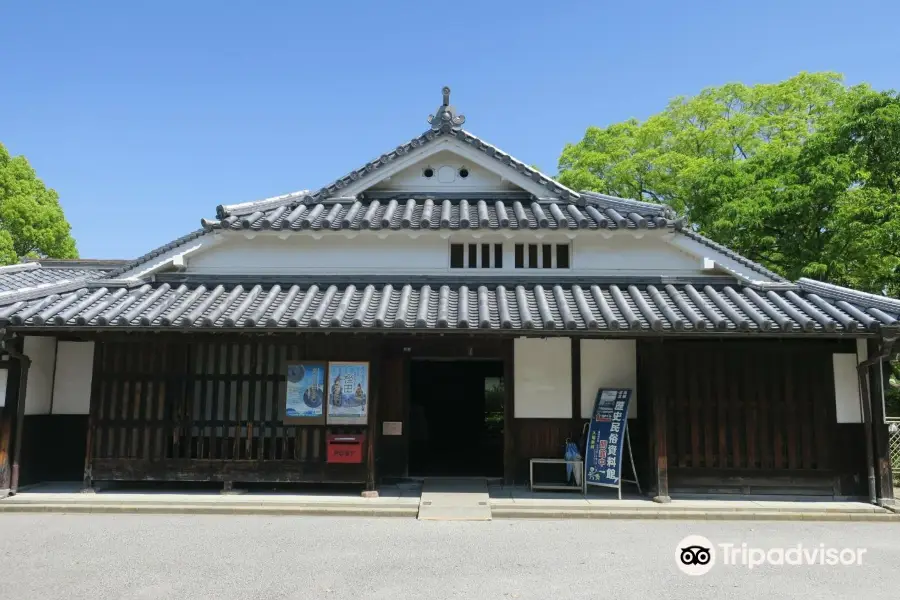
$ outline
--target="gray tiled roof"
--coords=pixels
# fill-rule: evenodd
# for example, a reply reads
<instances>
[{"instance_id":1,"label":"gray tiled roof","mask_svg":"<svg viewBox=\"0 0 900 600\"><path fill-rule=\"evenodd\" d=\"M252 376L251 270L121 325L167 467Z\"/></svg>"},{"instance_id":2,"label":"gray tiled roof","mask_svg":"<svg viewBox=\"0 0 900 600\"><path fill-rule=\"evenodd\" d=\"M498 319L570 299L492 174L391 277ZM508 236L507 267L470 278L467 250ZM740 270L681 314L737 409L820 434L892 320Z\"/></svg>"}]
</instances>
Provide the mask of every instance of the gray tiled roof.
<instances>
[{"instance_id":1,"label":"gray tiled roof","mask_svg":"<svg viewBox=\"0 0 900 600\"><path fill-rule=\"evenodd\" d=\"M18 264L0 267L0 298L5 294L39 286L44 286L77 279L95 279L105 276L119 266L122 261L73 260L48 259L39 261L31 261Z\"/></svg>"},{"instance_id":2,"label":"gray tiled roof","mask_svg":"<svg viewBox=\"0 0 900 600\"><path fill-rule=\"evenodd\" d=\"M478 195L468 198L446 198L415 194L357 200L351 199L308 203L293 197L277 206L244 205L242 210L230 213L220 221L206 221L206 226L236 230L275 230L406 229L649 229L680 227L681 223L664 207L618 199L614 202L603 199L594 199L580 203L539 201L531 199L499 196L486 198Z\"/></svg>"},{"instance_id":3,"label":"gray tiled roof","mask_svg":"<svg viewBox=\"0 0 900 600\"><path fill-rule=\"evenodd\" d=\"M776 289L754 288L712 279L691 283L577 283L549 282L520 285L513 281L475 284L429 282L385 284L366 283L285 283L272 285L184 282L159 282L117 287L109 281L0 308L0 322L9 326L154 328L405 328L577 330L676 333L702 332L837 333L876 331L883 325L897 325L900 311L887 311L862 303L853 303L784 287Z\"/></svg>"},{"instance_id":4,"label":"gray tiled roof","mask_svg":"<svg viewBox=\"0 0 900 600\"><path fill-rule=\"evenodd\" d=\"M11 291L67 280L82 278L92 278L102 276L104 272L91 269L80 269L76 268L56 269L37 268L29 270L7 273L0 272L0 291Z\"/></svg>"}]
</instances>

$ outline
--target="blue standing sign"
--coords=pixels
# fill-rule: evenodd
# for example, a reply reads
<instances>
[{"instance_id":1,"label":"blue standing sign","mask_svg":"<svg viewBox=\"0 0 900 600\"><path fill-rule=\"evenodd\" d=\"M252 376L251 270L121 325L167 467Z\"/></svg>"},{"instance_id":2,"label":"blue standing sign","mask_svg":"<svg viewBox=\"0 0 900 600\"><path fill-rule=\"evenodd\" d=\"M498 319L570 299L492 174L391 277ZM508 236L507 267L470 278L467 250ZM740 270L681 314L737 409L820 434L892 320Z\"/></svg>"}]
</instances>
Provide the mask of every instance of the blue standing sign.
<instances>
[{"instance_id":1,"label":"blue standing sign","mask_svg":"<svg viewBox=\"0 0 900 600\"><path fill-rule=\"evenodd\" d=\"M597 395L594 409L590 423L585 451L586 483L590 485L621 488L622 474L623 450L626 434L628 409L632 391L628 389L600 389Z\"/></svg>"}]
</instances>

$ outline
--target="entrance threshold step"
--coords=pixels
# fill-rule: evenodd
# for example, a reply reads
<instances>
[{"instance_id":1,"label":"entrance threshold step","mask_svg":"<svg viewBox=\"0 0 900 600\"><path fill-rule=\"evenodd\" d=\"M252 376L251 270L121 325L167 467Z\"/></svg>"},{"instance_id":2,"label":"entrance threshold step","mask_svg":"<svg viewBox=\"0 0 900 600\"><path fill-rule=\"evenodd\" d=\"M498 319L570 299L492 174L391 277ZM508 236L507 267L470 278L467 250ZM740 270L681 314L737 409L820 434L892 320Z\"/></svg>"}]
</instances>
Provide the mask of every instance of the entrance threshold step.
<instances>
[{"instance_id":1,"label":"entrance threshold step","mask_svg":"<svg viewBox=\"0 0 900 600\"><path fill-rule=\"evenodd\" d=\"M418 515L418 520L451 520L488 521L492 519L490 502L486 479L460 479L426 478L423 483Z\"/></svg>"}]
</instances>

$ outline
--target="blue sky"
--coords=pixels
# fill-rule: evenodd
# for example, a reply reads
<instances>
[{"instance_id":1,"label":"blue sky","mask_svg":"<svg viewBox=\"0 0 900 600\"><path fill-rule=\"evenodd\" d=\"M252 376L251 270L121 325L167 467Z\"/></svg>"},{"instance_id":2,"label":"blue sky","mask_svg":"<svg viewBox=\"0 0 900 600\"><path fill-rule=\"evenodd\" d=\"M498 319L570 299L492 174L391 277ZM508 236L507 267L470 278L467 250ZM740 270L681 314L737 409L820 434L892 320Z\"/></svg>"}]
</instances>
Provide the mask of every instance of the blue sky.
<instances>
[{"instance_id":1,"label":"blue sky","mask_svg":"<svg viewBox=\"0 0 900 600\"><path fill-rule=\"evenodd\" d=\"M772 82L806 71L832 70L844 73L849 83L868 82L878 88L899 88L900 38L897 34L900 2L797 0L741 2L557 1L355 2L265 1L46 2L6 2L0 10L0 44L3 68L0 83L0 141L14 154L25 154L46 184L58 191L83 258L131 258L199 227L200 217L214 217L215 205L242 202L323 185L425 130L427 115L440 104L440 86L451 85L453 102L467 118L466 129L552 174L563 145L580 139L588 125L604 125L631 117L643 118L661 109L669 98L731 81Z\"/></svg>"}]
</instances>

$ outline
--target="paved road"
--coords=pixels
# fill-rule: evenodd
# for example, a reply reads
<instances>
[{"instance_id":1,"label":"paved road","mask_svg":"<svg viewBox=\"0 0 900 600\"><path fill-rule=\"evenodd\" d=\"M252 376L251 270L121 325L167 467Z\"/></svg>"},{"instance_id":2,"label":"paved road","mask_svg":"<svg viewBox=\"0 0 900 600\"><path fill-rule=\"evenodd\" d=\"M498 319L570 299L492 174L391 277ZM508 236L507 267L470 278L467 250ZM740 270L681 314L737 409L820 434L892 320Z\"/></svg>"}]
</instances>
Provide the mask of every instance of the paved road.
<instances>
[{"instance_id":1,"label":"paved road","mask_svg":"<svg viewBox=\"0 0 900 600\"><path fill-rule=\"evenodd\" d=\"M203 599L207 598L274 599L478 599L525 600L611 598L740 598L896 598L900 592L900 525L885 523L789 523L629 521L548 521L422 522L411 519L252 517L235 516L27 515L0 514L0 597L28 599ZM768 548L801 544L809 548L858 546L867 547L862 566L768 566L751 569L717 565L707 574L691 578L676 569L675 545L689 534L704 535L716 544L728 542Z\"/></svg>"}]
</instances>

